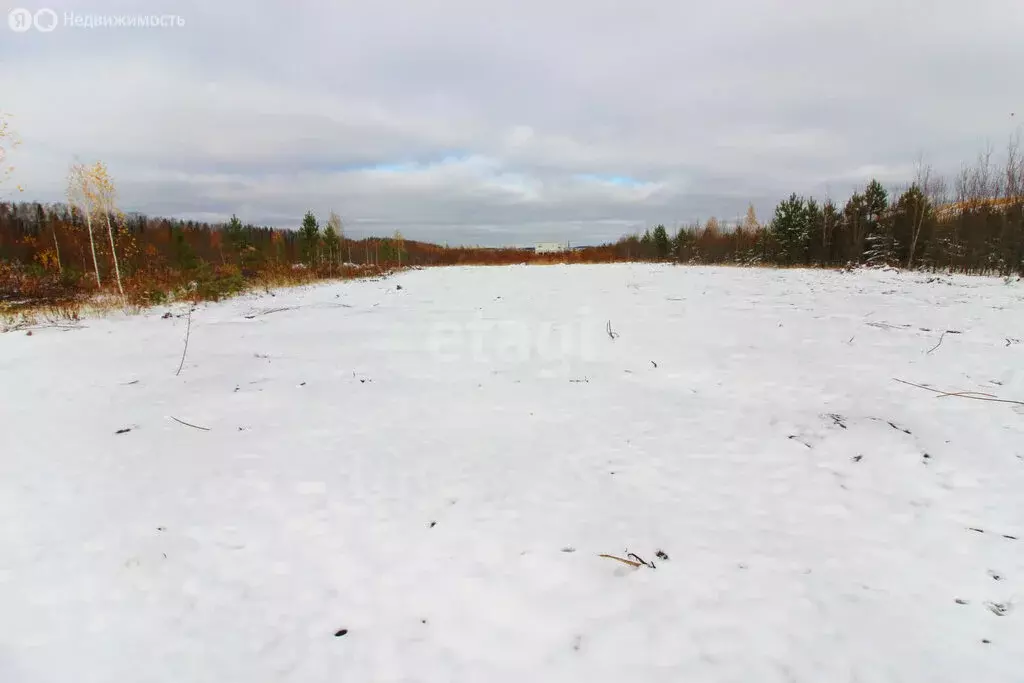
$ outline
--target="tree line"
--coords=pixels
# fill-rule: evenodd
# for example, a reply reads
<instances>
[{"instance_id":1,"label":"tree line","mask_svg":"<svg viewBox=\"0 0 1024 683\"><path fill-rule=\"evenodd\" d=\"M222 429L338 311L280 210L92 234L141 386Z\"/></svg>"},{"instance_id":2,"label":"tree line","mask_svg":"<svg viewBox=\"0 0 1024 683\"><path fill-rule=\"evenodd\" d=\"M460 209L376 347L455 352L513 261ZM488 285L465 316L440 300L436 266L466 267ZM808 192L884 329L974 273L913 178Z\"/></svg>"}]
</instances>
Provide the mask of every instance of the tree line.
<instances>
[{"instance_id":1,"label":"tree line","mask_svg":"<svg viewBox=\"0 0 1024 683\"><path fill-rule=\"evenodd\" d=\"M981 154L975 164L964 167L951 182L935 174L927 165L919 164L913 182L900 191L890 191L874 179L840 205L829 199L821 201L794 193L777 205L770 221L760 224L751 205L743 221L727 228L716 219L681 227L672 235L662 224L641 234L625 236L614 245L616 257L632 259L666 259L694 263L728 263L755 265L839 267L865 264L983 274L1024 275L1024 162L1014 139L1001 163L995 163L991 151Z\"/></svg>"},{"instance_id":2,"label":"tree line","mask_svg":"<svg viewBox=\"0 0 1024 683\"><path fill-rule=\"evenodd\" d=\"M893 191L874 179L841 204L793 194L778 204L770 221L761 224L752 206L739 224L727 227L715 218L681 227L671 235L664 225L603 245L547 255L511 248L454 247L408 240L397 230L391 237L348 238L339 215L331 210L323 224L314 212L307 210L297 231L244 223L234 214L226 224L145 216L120 210L114 181L102 162L72 165L67 180L66 203L0 202L0 308L43 301L78 300L105 291L136 305L159 303L172 294L214 299L260 284L309 281L318 278L366 276L405 266L466 265L567 262L594 263L628 260L671 260L684 263L840 267L862 264L1024 276L1024 164L1015 139L998 165L988 151L949 182L919 163L913 183ZM5 156L18 142L0 114L0 182L10 177Z\"/></svg>"},{"instance_id":3,"label":"tree line","mask_svg":"<svg viewBox=\"0 0 1024 683\"><path fill-rule=\"evenodd\" d=\"M245 223L234 214L225 224L149 216L118 211L113 183L101 165L105 186L101 189L89 167L72 168L72 200L66 203L0 202L0 305L75 299L110 291L128 303L145 305L164 301L170 295L186 294L202 299L218 299L255 285L297 283L323 278L370 276L401 267L516 264L531 262L598 262L616 260L611 245L560 254L538 255L522 249L505 248L453 247L405 239L399 231L388 237L348 238L339 215L332 210L323 225L313 211L306 212L298 231Z\"/></svg>"}]
</instances>

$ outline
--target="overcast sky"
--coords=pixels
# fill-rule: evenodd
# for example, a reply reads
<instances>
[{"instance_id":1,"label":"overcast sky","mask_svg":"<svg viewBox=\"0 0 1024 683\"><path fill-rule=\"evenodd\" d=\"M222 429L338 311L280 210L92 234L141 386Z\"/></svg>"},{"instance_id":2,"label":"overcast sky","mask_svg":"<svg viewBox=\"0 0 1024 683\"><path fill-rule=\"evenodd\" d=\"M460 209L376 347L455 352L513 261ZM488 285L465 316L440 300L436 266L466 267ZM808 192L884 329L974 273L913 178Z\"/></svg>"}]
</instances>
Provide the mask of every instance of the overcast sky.
<instances>
[{"instance_id":1,"label":"overcast sky","mask_svg":"<svg viewBox=\"0 0 1024 683\"><path fill-rule=\"evenodd\" d=\"M122 209L219 221L236 212L245 221L294 228L305 210L340 212L351 235L403 231L407 238L490 245L556 240L593 244L659 221L672 225L713 216L733 221L752 201L763 219L789 191L842 198L873 176L894 186L909 180L918 155L951 172L987 145L1002 148L1024 118L1024 0L628 0L525 0L197 1L17 0L3 8L54 9L60 18L53 32L0 30L0 110L9 112L24 143L11 158L25 199L60 200L69 163L104 159L119 185ZM66 13L85 15L175 14L186 24L167 28L78 28L62 25Z\"/></svg>"}]
</instances>

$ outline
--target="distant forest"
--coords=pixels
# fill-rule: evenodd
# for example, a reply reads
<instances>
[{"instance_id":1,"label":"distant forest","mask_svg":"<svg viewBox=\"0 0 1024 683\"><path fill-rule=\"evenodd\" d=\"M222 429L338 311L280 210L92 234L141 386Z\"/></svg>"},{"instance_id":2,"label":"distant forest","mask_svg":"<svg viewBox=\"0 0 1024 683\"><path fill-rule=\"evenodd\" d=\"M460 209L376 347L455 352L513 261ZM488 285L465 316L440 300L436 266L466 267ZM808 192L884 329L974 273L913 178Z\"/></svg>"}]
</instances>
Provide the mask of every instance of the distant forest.
<instances>
[{"instance_id":1,"label":"distant forest","mask_svg":"<svg viewBox=\"0 0 1024 683\"><path fill-rule=\"evenodd\" d=\"M841 205L794 194L778 204L770 221L760 223L751 206L741 224L724 228L715 217L703 223L684 226L671 234L663 225L622 239L615 246L616 257L672 260L689 263L728 263L751 265L841 267L865 264L969 273L1024 276L1024 163L1014 140L1000 164L994 163L991 152L981 155L973 166L965 166L952 181L934 175L928 167L920 165L914 181L899 193L890 193L875 179Z\"/></svg>"},{"instance_id":2,"label":"distant forest","mask_svg":"<svg viewBox=\"0 0 1024 683\"><path fill-rule=\"evenodd\" d=\"M539 255L529 250L453 247L408 240L396 231L391 237L348 238L339 217L332 212L323 223L309 211L297 232L245 223L235 217L223 225L122 213L116 206L116 192L103 164L73 167L69 179L69 203L0 203L0 306L79 299L104 290L138 306L162 302L170 295L214 299L262 284L310 281L319 278L364 276L406 266L535 263L595 263L634 260L657 260L683 263L779 266L849 267L862 264L972 273L1024 276L1024 162L1014 141L998 166L988 152L949 181L920 166L913 182L899 192L891 192L874 179L841 205L794 194L778 204L770 221L760 222L751 206L740 225L725 226L714 218L670 231L663 224L605 245Z\"/></svg>"}]
</instances>

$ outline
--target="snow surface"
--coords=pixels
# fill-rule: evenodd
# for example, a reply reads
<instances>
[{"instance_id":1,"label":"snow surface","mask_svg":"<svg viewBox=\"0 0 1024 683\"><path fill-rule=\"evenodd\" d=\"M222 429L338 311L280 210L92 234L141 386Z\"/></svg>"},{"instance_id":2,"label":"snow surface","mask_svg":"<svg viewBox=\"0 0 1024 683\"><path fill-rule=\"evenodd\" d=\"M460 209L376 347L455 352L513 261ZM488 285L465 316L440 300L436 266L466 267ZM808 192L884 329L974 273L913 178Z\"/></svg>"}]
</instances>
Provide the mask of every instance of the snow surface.
<instances>
[{"instance_id":1,"label":"snow surface","mask_svg":"<svg viewBox=\"0 0 1024 683\"><path fill-rule=\"evenodd\" d=\"M78 330L46 328L0 335L0 682L522 681L1021 681L1024 674L1024 409L1017 405L939 396L892 379L1024 400L1024 285L992 279L893 274L628 265L428 269L393 277L252 295L195 310L186 362L178 377L186 309L90 319ZM657 566L635 568L603 556L629 552Z\"/></svg>"}]
</instances>

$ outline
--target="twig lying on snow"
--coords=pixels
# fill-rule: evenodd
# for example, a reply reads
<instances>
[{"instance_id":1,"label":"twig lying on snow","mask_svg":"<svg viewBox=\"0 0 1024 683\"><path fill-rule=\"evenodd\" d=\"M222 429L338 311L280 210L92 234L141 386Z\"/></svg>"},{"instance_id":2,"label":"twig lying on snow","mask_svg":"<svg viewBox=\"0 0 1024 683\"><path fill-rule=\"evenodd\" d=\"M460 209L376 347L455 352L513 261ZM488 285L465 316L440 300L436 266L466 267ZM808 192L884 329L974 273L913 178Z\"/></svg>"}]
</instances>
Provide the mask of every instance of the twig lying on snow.
<instances>
[{"instance_id":1,"label":"twig lying on snow","mask_svg":"<svg viewBox=\"0 0 1024 683\"><path fill-rule=\"evenodd\" d=\"M609 319L606 326L606 331L609 337L614 340L615 338L619 336L616 332L614 332L612 328L611 322Z\"/></svg>"},{"instance_id":2,"label":"twig lying on snow","mask_svg":"<svg viewBox=\"0 0 1024 683\"><path fill-rule=\"evenodd\" d=\"M639 562L643 565L652 569L656 568L653 562L648 562L644 560L640 557L634 553L628 553L627 557Z\"/></svg>"},{"instance_id":3,"label":"twig lying on snow","mask_svg":"<svg viewBox=\"0 0 1024 683\"><path fill-rule=\"evenodd\" d=\"M938 394L939 398L951 396L983 401L1006 403L1024 406L1024 401L998 398L990 394L985 394L981 392L966 391L956 392L946 392L930 387L910 382L893 377L895 381L932 392Z\"/></svg>"},{"instance_id":4,"label":"twig lying on snow","mask_svg":"<svg viewBox=\"0 0 1024 683\"><path fill-rule=\"evenodd\" d=\"M615 560L622 563L638 568L643 565L641 563L619 557L607 554L600 554L599 557L601 557Z\"/></svg>"},{"instance_id":5,"label":"twig lying on snow","mask_svg":"<svg viewBox=\"0 0 1024 683\"><path fill-rule=\"evenodd\" d=\"M210 428L200 426L189 423L179 419L173 416L169 416L174 420L180 424L200 430L205 431L210 431Z\"/></svg>"},{"instance_id":6,"label":"twig lying on snow","mask_svg":"<svg viewBox=\"0 0 1024 683\"><path fill-rule=\"evenodd\" d=\"M966 391L961 392L943 393L938 396L938 398L962 396L967 396L971 395L978 396L982 396L990 398L997 398L995 395L982 392Z\"/></svg>"},{"instance_id":7,"label":"twig lying on snow","mask_svg":"<svg viewBox=\"0 0 1024 683\"><path fill-rule=\"evenodd\" d=\"M926 352L926 355L929 355L941 346L943 340L945 335L946 335L946 331L943 331L936 345Z\"/></svg>"},{"instance_id":8,"label":"twig lying on snow","mask_svg":"<svg viewBox=\"0 0 1024 683\"><path fill-rule=\"evenodd\" d=\"M180 363L175 375L179 376L186 358L187 350L190 334L191 314L194 307L190 304L188 313L186 334L183 351Z\"/></svg>"}]
</instances>

